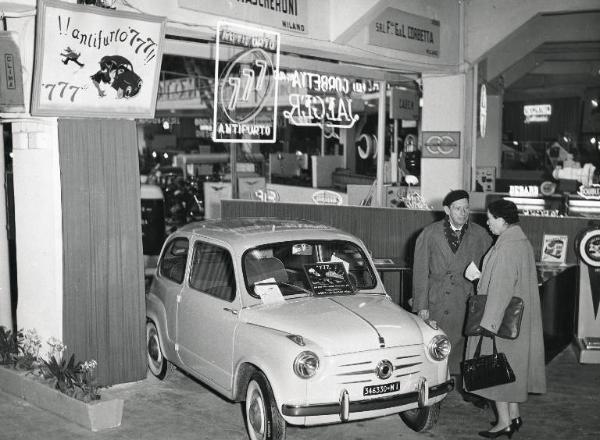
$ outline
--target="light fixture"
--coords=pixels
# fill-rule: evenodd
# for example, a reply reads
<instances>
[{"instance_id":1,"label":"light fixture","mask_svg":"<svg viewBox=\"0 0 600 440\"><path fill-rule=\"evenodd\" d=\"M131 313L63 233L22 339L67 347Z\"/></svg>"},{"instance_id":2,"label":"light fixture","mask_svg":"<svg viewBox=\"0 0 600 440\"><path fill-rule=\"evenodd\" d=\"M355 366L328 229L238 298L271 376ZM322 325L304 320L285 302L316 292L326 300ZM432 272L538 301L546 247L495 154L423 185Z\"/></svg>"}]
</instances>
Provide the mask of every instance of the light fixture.
<instances>
[{"instance_id":1,"label":"light fixture","mask_svg":"<svg viewBox=\"0 0 600 440\"><path fill-rule=\"evenodd\" d=\"M165 120L164 120L162 124L163 129L165 130L169 130L170 126L170 125L169 121Z\"/></svg>"},{"instance_id":2,"label":"light fixture","mask_svg":"<svg viewBox=\"0 0 600 440\"><path fill-rule=\"evenodd\" d=\"M152 153L152 157L155 158L157 157L157 155L156 151L153 151Z\"/></svg>"},{"instance_id":3,"label":"light fixture","mask_svg":"<svg viewBox=\"0 0 600 440\"><path fill-rule=\"evenodd\" d=\"M164 159L168 159L169 156L168 153L164 152L166 153L163 153L163 157Z\"/></svg>"},{"instance_id":4,"label":"light fixture","mask_svg":"<svg viewBox=\"0 0 600 440\"><path fill-rule=\"evenodd\" d=\"M513 145L516 146L518 146L518 141L513 141Z\"/></svg>"},{"instance_id":5,"label":"light fixture","mask_svg":"<svg viewBox=\"0 0 600 440\"><path fill-rule=\"evenodd\" d=\"M596 108L597 106L598 108L599 103L597 98L592 98L590 102L591 102L592 107Z\"/></svg>"},{"instance_id":6,"label":"light fixture","mask_svg":"<svg viewBox=\"0 0 600 440\"><path fill-rule=\"evenodd\" d=\"M593 144L597 143L596 142L596 138L594 137L593 137L590 139L590 143Z\"/></svg>"}]
</instances>

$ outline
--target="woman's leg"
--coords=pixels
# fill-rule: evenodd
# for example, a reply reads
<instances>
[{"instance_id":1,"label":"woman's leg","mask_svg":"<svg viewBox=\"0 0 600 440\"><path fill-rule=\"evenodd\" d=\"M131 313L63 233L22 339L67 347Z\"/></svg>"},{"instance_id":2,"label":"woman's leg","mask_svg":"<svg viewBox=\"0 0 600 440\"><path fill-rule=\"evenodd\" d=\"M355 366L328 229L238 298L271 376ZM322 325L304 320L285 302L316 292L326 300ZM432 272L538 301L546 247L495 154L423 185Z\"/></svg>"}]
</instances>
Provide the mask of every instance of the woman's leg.
<instances>
[{"instance_id":1,"label":"woman's leg","mask_svg":"<svg viewBox=\"0 0 600 440\"><path fill-rule=\"evenodd\" d=\"M495 402L497 413L497 422L495 426L489 432L495 432L506 428L511 425L511 420L509 410L509 402Z\"/></svg>"},{"instance_id":2,"label":"woman's leg","mask_svg":"<svg viewBox=\"0 0 600 440\"><path fill-rule=\"evenodd\" d=\"M520 417L520 415L519 404L517 403L509 402L508 407L509 405L509 415L511 420L513 420L519 417Z\"/></svg>"}]
</instances>

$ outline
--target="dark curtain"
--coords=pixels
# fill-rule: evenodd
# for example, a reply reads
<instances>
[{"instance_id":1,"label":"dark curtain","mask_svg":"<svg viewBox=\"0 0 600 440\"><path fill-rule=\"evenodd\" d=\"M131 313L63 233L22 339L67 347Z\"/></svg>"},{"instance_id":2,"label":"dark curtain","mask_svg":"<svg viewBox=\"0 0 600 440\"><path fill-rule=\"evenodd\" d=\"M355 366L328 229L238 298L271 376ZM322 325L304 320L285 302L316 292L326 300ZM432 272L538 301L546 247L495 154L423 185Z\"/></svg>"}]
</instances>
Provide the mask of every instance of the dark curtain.
<instances>
[{"instance_id":1,"label":"dark curtain","mask_svg":"<svg viewBox=\"0 0 600 440\"><path fill-rule=\"evenodd\" d=\"M98 382L105 385L134 381L145 378L146 366L144 350L145 336L145 313L140 196L136 129L134 121L114 120L76 120L62 119L58 125L60 158L63 226L63 257L64 263L63 340L68 347L69 357L73 352L78 360L96 359L98 363Z\"/></svg>"}]
</instances>

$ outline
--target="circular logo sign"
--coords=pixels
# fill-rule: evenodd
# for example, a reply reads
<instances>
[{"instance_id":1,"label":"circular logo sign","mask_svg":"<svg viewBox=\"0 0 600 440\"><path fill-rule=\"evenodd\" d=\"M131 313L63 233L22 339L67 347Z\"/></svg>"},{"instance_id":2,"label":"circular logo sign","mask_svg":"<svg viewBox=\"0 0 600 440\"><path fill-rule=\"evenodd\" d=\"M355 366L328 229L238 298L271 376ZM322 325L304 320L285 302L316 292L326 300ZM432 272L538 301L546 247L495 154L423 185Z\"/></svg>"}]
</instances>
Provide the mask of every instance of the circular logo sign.
<instances>
[{"instance_id":1,"label":"circular logo sign","mask_svg":"<svg viewBox=\"0 0 600 440\"><path fill-rule=\"evenodd\" d=\"M580 258L588 265L595 268L600 267L600 229L590 229L592 230L585 231L578 243L577 250Z\"/></svg>"},{"instance_id":2,"label":"circular logo sign","mask_svg":"<svg viewBox=\"0 0 600 440\"><path fill-rule=\"evenodd\" d=\"M258 115L264 106L266 99L270 94L274 81L274 68L268 53L259 48L253 48L246 51L229 61L219 80L219 101L221 109L231 122L241 124L246 122Z\"/></svg>"}]
</instances>

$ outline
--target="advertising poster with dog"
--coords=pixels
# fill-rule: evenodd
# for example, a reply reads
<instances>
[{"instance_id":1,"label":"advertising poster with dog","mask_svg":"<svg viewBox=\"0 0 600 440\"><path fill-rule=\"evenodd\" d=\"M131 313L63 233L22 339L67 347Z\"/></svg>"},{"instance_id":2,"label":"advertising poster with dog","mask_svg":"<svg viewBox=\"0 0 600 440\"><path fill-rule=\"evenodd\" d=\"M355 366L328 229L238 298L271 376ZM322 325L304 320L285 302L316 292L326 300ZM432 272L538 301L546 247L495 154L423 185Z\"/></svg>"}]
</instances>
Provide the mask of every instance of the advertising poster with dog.
<instances>
[{"instance_id":1,"label":"advertising poster with dog","mask_svg":"<svg viewBox=\"0 0 600 440\"><path fill-rule=\"evenodd\" d=\"M123 11L119 11L92 6L72 4L50 0L40 1L37 17L38 26L31 114L46 116L85 116L119 118L150 117L154 116L164 37L164 18Z\"/></svg>"}]
</instances>

